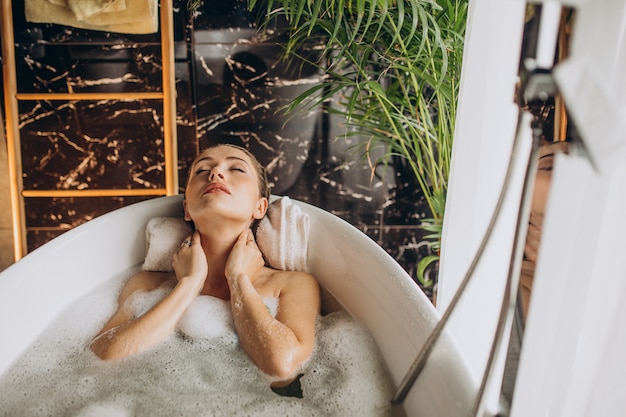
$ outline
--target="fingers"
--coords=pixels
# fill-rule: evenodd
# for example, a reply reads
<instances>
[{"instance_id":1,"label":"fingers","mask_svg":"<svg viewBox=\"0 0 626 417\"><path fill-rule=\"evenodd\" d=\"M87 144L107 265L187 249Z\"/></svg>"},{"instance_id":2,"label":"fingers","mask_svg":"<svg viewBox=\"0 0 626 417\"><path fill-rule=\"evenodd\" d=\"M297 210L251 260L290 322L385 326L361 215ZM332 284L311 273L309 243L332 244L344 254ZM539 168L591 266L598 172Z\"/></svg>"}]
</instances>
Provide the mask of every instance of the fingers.
<instances>
[{"instance_id":1,"label":"fingers","mask_svg":"<svg viewBox=\"0 0 626 417\"><path fill-rule=\"evenodd\" d=\"M255 242L254 236L251 229L247 228L246 230L242 231L238 238L238 242L242 243L243 244L248 244L254 242Z\"/></svg>"},{"instance_id":2,"label":"fingers","mask_svg":"<svg viewBox=\"0 0 626 417\"><path fill-rule=\"evenodd\" d=\"M200 235L198 231L196 231L198 230L194 231L190 238L191 242L190 246L196 245L200 244Z\"/></svg>"},{"instance_id":3,"label":"fingers","mask_svg":"<svg viewBox=\"0 0 626 417\"><path fill-rule=\"evenodd\" d=\"M173 255L172 264L176 277L179 281L183 277L193 277L193 281L204 282L207 275L207 260L203 253L201 245L201 235L196 231L185 239L181 245L180 249Z\"/></svg>"},{"instance_id":4,"label":"fingers","mask_svg":"<svg viewBox=\"0 0 626 417\"><path fill-rule=\"evenodd\" d=\"M251 229L247 229L246 240L246 244L252 244L256 246L254 235Z\"/></svg>"},{"instance_id":5,"label":"fingers","mask_svg":"<svg viewBox=\"0 0 626 417\"><path fill-rule=\"evenodd\" d=\"M184 240L183 241L180 246L180 249L184 249L186 247L190 247L193 245L198 245L200 241L199 233L196 230L195 232Z\"/></svg>"}]
</instances>

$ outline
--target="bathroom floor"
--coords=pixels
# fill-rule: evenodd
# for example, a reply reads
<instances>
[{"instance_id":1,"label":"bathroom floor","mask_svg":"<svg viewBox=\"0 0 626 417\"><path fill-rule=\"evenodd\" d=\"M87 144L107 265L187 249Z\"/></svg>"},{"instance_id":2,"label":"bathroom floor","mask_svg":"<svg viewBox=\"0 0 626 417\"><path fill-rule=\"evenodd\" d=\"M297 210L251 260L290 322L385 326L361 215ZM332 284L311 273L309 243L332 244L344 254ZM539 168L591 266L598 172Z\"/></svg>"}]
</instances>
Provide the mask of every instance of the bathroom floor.
<instances>
[{"instance_id":1,"label":"bathroom floor","mask_svg":"<svg viewBox=\"0 0 626 417\"><path fill-rule=\"evenodd\" d=\"M201 148L212 143L225 141L243 144L256 154L267 167L274 194L285 195L323 208L350 222L382 246L414 277L418 259L430 253L419 227L420 219L427 217L427 210L416 188L393 163L371 166L354 148L359 142L359 138L343 139L342 123L319 109L291 118L280 109L319 80L315 69L305 66L298 72L280 60L280 45L253 40L252 14L245 10L246 1L205 2L196 16L188 16L185 1L174 1L178 152L180 184L184 184L187 166ZM20 102L20 130L24 188L31 190L116 189L147 189L163 187L163 152L161 127L162 107L153 100L66 101L35 100ZM159 35L128 35L97 32L50 24L26 23L23 13L23 0L13 2L19 92L158 91L160 87ZM25 199L28 249L32 250L54 237L98 215L149 197L33 197ZM423 289L432 298L432 287ZM2 238L3 255L7 239Z\"/></svg>"}]
</instances>

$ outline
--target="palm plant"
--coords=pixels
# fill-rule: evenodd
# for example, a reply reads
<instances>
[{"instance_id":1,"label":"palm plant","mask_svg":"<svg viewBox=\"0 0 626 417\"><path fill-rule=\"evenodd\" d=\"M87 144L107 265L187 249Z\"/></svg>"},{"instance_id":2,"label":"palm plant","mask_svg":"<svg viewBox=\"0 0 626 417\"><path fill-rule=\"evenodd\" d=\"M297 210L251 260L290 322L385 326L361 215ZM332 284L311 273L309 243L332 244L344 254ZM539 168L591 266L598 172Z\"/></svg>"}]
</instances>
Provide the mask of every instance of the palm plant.
<instances>
[{"instance_id":1,"label":"palm plant","mask_svg":"<svg viewBox=\"0 0 626 417\"><path fill-rule=\"evenodd\" d=\"M370 163L372 170L380 163L387 163L394 158L400 158L411 171L428 205L432 216L420 225L427 231L432 249L438 253L445 204L458 97L468 0L268 0L263 3L265 11L262 23L266 26L281 21L287 22L286 56L309 61L311 55L301 56L307 45L322 45L314 63L324 72L323 82L307 91L291 104L289 110L306 110L324 103L334 103L327 110L341 116L346 122L346 136L358 136L365 139L359 141L360 152ZM434 255L422 259L418 268L418 277L425 286L424 269L439 257ZM372 158L374 148L384 147L383 157ZM256 6L257 0L249 0L250 9Z\"/></svg>"}]
</instances>

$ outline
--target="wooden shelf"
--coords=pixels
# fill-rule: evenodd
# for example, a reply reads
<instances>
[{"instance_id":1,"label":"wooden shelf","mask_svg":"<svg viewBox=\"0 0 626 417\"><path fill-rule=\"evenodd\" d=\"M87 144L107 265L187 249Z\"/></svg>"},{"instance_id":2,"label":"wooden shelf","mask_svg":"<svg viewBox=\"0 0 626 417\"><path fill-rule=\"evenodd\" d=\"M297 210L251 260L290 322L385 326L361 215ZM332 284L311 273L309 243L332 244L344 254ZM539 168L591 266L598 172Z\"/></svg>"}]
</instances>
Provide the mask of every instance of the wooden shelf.
<instances>
[{"instance_id":1,"label":"wooden shelf","mask_svg":"<svg viewBox=\"0 0 626 417\"><path fill-rule=\"evenodd\" d=\"M38 197L91 197L173 195L178 194L178 164L176 126L176 102L174 60L173 6L171 1L160 1L160 22L162 69L162 92L125 92L107 93L103 92L83 93L18 93L17 86L15 51L15 42L12 4L11 0L1 0L0 17L3 23L1 28L2 44L2 62L7 146L13 233L14 237L14 256L16 261L22 258L27 252L24 199ZM151 189L96 189L74 190L24 190L22 178L21 149L20 133L18 124L19 114L18 101L57 100L77 101L82 100L163 100L163 133L165 177L165 188Z\"/></svg>"}]
</instances>

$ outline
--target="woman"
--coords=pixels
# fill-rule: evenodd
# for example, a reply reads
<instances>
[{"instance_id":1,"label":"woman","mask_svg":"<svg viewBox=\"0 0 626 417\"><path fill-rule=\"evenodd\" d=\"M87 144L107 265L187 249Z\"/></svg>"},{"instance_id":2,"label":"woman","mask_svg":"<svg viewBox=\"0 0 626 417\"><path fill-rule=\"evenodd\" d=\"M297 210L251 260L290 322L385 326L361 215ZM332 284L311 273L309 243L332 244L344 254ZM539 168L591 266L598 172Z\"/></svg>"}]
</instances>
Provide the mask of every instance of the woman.
<instances>
[{"instance_id":1,"label":"woman","mask_svg":"<svg viewBox=\"0 0 626 417\"><path fill-rule=\"evenodd\" d=\"M264 216L268 207L269 191L263 167L246 149L230 145L218 145L204 150L194 161L191 167L183 204L185 220L192 222L196 229L173 258L174 273L140 272L132 277L120 292L118 309L91 344L92 350L103 359L121 358L155 345L173 333L187 308L198 295L208 295L230 301L235 326L241 346L262 371L280 381L292 381L302 363L310 356L315 342L315 322L320 303L319 286L312 276L304 272L280 271L266 267L250 227ZM126 302L135 292L153 290L171 280L176 282L171 292L143 315L135 317ZM278 300L278 312L272 316L262 299L275 296Z\"/></svg>"}]
</instances>

